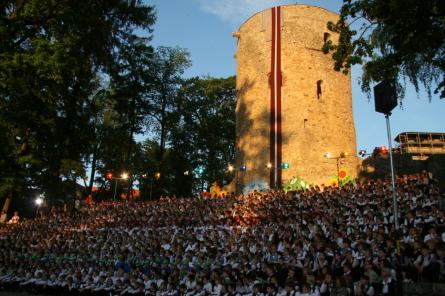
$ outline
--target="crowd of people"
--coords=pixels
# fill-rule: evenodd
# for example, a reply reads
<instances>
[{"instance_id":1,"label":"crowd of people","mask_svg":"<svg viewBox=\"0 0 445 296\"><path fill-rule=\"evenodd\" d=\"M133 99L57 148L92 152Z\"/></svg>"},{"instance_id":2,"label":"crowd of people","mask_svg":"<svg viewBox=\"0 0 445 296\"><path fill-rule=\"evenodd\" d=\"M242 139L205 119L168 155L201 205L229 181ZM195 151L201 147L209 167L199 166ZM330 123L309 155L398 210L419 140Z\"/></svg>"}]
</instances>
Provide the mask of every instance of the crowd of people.
<instances>
[{"instance_id":1,"label":"crowd of people","mask_svg":"<svg viewBox=\"0 0 445 296\"><path fill-rule=\"evenodd\" d=\"M5 289L23 289L45 294L66 295L151 295L155 296L254 295L300 296L349 295L394 295L397 285L404 282L426 281L445 282L445 219L441 195L431 175L425 172L414 175L400 176L397 180L398 220L400 227L396 232L393 211L391 182L387 180L371 180L339 187L313 187L305 191L283 193L278 190L237 195L232 194L223 198L186 198L166 197L156 201L102 202L83 207L79 210L55 209L35 219L8 224L0 229L0 288Z\"/></svg>"}]
</instances>

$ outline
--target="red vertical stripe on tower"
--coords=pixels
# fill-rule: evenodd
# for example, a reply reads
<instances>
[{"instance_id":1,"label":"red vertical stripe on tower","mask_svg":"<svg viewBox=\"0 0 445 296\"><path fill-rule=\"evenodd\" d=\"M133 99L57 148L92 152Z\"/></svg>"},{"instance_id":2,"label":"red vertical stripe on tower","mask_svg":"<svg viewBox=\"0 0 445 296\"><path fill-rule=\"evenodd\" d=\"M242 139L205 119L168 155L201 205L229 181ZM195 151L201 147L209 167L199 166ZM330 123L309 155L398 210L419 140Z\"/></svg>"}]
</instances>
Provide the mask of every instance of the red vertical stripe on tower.
<instances>
[{"instance_id":1,"label":"red vertical stripe on tower","mask_svg":"<svg viewBox=\"0 0 445 296\"><path fill-rule=\"evenodd\" d=\"M270 187L281 186L281 177L282 147L281 124L281 83L282 85L281 69L281 7L274 7L272 10L272 27L271 34L272 32L271 61L271 85L270 108L270 163L272 164L272 168L270 171Z\"/></svg>"},{"instance_id":2,"label":"red vertical stripe on tower","mask_svg":"<svg viewBox=\"0 0 445 296\"><path fill-rule=\"evenodd\" d=\"M275 39L275 29L276 23L275 19L276 15L276 9L275 6L272 10L271 32L272 36L271 41L271 62L270 91L270 163L272 164L272 168L270 170L270 179L269 183L272 188L275 184L275 166L276 168L275 159L275 69L275 52L276 54L275 47L276 44Z\"/></svg>"},{"instance_id":3,"label":"red vertical stripe on tower","mask_svg":"<svg viewBox=\"0 0 445 296\"><path fill-rule=\"evenodd\" d=\"M277 22L276 29L276 37L277 41L276 52L276 64L276 97L276 134L277 140L275 152L277 154L276 158L277 174L276 178L278 187L281 187L282 177L281 162L282 164L282 131L281 108L281 88L282 84L281 63L281 7L277 7L277 11L276 22Z\"/></svg>"}]
</instances>

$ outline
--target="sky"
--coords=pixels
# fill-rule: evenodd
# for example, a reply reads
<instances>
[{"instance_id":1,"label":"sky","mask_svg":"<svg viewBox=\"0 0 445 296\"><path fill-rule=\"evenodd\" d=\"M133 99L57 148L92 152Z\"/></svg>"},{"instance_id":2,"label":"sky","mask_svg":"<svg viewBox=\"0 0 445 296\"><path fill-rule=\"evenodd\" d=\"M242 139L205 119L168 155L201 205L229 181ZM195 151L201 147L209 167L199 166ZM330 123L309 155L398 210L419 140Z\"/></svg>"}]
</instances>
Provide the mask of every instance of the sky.
<instances>
[{"instance_id":1,"label":"sky","mask_svg":"<svg viewBox=\"0 0 445 296\"><path fill-rule=\"evenodd\" d=\"M181 47L189 51L193 66L186 72L185 77L202 76L225 77L236 75L236 62L234 55L236 51L236 41L232 36L232 32L238 31L239 26L251 16L257 12L274 6L299 3L322 7L338 13L343 1L339 0L276 1L272 0L144 0L151 5L155 5L157 14L157 20L154 26L152 45L159 46ZM391 118L391 130L393 139L399 133L404 131L437 132L445 132L445 100L434 94L430 101L425 92L415 93L412 86L407 84L406 92L402 107L398 106L394 109ZM377 146L388 145L385 120L384 114L375 113L373 97L369 101L365 93L361 92L358 80L361 74L361 68L357 66L352 69L352 91L353 107L357 144L357 150L364 149L370 152Z\"/></svg>"}]
</instances>

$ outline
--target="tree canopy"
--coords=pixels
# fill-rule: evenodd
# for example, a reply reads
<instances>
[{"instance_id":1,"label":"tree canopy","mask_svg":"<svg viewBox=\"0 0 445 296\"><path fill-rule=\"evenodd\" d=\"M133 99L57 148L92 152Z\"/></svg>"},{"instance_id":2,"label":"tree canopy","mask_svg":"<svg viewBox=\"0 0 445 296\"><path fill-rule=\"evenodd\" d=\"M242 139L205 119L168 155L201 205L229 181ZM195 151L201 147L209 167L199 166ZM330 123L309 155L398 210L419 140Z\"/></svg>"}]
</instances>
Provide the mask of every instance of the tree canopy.
<instances>
[{"instance_id":1,"label":"tree canopy","mask_svg":"<svg viewBox=\"0 0 445 296\"><path fill-rule=\"evenodd\" d=\"M441 0L344 0L337 23L328 23L329 30L339 33L339 40L337 44L329 40L324 44L323 49L324 53L332 52L336 70L348 73L352 65L363 64L363 73L361 79L362 90L370 93L370 84L387 79L395 79L400 81L406 78L412 83L418 92L420 85L424 86L430 97L432 90L440 94L441 99L445 97L445 1Z\"/></svg>"},{"instance_id":2,"label":"tree canopy","mask_svg":"<svg viewBox=\"0 0 445 296\"><path fill-rule=\"evenodd\" d=\"M181 155L186 155L189 159L188 163L192 164L194 168L200 168L199 178L206 183L208 189L213 182L217 181L222 186L227 184L234 178L227 171L227 166L235 160L235 116L236 99L235 76L226 78L192 78L184 81L178 95L175 116L175 124L171 138L172 148L179 150Z\"/></svg>"},{"instance_id":3,"label":"tree canopy","mask_svg":"<svg viewBox=\"0 0 445 296\"><path fill-rule=\"evenodd\" d=\"M0 165L0 195L4 195L8 190L17 191L20 186L41 188L50 195L54 196L67 191L63 184L74 186L76 178L85 174L85 167L82 160L88 150L95 131L92 124L95 109L93 95L103 77L109 77L117 72L125 49L131 48L136 44L147 44L155 17L153 7L144 4L140 1L112 0L85 1L71 0L59 1L49 0L7 0L0 3L0 128L4 130L2 143L4 151ZM148 37L142 37L137 34L137 30L143 30Z\"/></svg>"},{"instance_id":4,"label":"tree canopy","mask_svg":"<svg viewBox=\"0 0 445 296\"><path fill-rule=\"evenodd\" d=\"M226 172L227 164L233 160L235 134L235 81L233 77L225 79L207 78L183 79L184 72L191 64L187 50L180 48L159 47L154 49L150 43L152 28L156 18L154 8L141 0L99 0L95 1L73 0L8 0L0 2L0 198L29 196L30 192L44 192L49 199L62 199L79 193L79 182L83 180L86 194L92 194L94 185L100 187L95 195L107 198L124 193L131 195L134 186L138 186L143 196L156 198L162 194L188 195L217 180L222 184L228 183L232 177ZM129 178L118 179L123 172L128 173ZM105 178L111 171L113 178Z\"/></svg>"}]
</instances>

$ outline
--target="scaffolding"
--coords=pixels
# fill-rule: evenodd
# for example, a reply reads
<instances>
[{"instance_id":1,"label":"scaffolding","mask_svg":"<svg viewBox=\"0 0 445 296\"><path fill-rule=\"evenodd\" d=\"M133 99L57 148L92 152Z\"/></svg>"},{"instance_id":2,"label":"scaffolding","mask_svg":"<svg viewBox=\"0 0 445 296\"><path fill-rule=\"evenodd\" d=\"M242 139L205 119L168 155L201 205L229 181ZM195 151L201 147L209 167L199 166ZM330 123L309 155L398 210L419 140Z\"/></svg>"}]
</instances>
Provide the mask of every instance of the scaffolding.
<instances>
[{"instance_id":1,"label":"scaffolding","mask_svg":"<svg viewBox=\"0 0 445 296\"><path fill-rule=\"evenodd\" d=\"M439 154L445 154L445 133L414 132L404 132L399 134L398 134L395 140L400 145L395 149L401 154L410 154L414 156L427 156Z\"/></svg>"}]
</instances>

